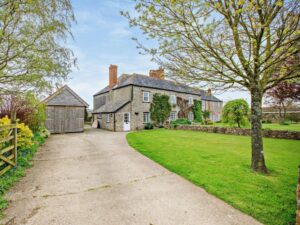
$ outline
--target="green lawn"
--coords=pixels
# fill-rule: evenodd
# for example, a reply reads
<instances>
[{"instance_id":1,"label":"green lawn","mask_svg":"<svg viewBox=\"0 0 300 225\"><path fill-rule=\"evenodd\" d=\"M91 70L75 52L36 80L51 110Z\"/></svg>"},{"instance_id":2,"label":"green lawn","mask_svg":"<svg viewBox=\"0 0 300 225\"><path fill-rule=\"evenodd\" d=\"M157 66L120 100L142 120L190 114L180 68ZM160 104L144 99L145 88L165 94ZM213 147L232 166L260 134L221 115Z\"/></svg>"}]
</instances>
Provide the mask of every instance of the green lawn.
<instances>
[{"instance_id":1,"label":"green lawn","mask_svg":"<svg viewBox=\"0 0 300 225\"><path fill-rule=\"evenodd\" d=\"M298 171L298 166L300 163L300 141L277 139L264 139L266 162L270 172L268 176L255 173L250 170L251 151L250 150L250 137L185 131L175 130L155 129L157 130L135 132L127 134L127 139L129 144L138 151L172 171L182 176L235 207L248 214L256 218L263 223L273 225L280 225L295 224L296 196L296 191Z\"/></svg>"},{"instance_id":2,"label":"green lawn","mask_svg":"<svg viewBox=\"0 0 300 225\"><path fill-rule=\"evenodd\" d=\"M270 124L265 123L263 124L262 125L263 129L280 130L298 131L300 131L300 123L292 123L288 125L281 125L277 123L268 123ZM229 125L224 123L214 123L213 126L229 127ZM247 127L245 128L250 128L250 125Z\"/></svg>"}]
</instances>

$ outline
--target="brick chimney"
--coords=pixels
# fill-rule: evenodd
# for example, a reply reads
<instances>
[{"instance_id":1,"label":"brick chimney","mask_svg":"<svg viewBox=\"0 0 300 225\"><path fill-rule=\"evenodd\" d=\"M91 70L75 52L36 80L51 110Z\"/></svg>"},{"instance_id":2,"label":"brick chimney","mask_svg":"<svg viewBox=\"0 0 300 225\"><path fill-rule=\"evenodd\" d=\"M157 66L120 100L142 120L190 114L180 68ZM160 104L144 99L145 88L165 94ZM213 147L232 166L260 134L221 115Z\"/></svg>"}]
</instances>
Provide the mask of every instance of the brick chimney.
<instances>
[{"instance_id":1,"label":"brick chimney","mask_svg":"<svg viewBox=\"0 0 300 225\"><path fill-rule=\"evenodd\" d=\"M116 83L117 83L117 65L112 65L112 63L109 67L109 87L111 90Z\"/></svg>"},{"instance_id":2,"label":"brick chimney","mask_svg":"<svg viewBox=\"0 0 300 225\"><path fill-rule=\"evenodd\" d=\"M164 80L164 69L162 68L160 68L156 70L151 70L149 71L149 75L150 77L159 79Z\"/></svg>"}]
</instances>

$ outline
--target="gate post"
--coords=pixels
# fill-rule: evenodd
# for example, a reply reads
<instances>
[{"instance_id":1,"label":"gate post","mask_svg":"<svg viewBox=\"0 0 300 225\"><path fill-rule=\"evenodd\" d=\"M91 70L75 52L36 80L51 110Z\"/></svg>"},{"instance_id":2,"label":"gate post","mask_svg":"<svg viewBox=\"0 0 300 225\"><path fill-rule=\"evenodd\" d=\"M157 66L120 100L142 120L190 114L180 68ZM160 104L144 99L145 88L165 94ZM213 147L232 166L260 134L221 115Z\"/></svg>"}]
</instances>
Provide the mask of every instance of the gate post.
<instances>
[{"instance_id":1,"label":"gate post","mask_svg":"<svg viewBox=\"0 0 300 225\"><path fill-rule=\"evenodd\" d=\"M14 157L14 161L16 166L17 164L17 127L16 112L12 112L11 117L11 123L13 131L13 135L14 137L12 143L14 147L13 151Z\"/></svg>"}]
</instances>

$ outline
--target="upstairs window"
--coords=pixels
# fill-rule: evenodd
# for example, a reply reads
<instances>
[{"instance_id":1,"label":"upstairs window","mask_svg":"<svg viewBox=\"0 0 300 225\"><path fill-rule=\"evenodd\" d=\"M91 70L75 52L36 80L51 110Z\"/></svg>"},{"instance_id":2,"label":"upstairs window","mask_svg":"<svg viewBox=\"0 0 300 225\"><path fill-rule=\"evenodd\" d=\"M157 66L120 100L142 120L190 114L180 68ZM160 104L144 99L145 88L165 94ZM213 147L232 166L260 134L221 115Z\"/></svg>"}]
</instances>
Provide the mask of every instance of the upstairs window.
<instances>
[{"instance_id":1,"label":"upstairs window","mask_svg":"<svg viewBox=\"0 0 300 225\"><path fill-rule=\"evenodd\" d=\"M170 103L172 104L176 104L177 103L176 96L175 95L171 95L170 98Z\"/></svg>"},{"instance_id":2,"label":"upstairs window","mask_svg":"<svg viewBox=\"0 0 300 225\"><path fill-rule=\"evenodd\" d=\"M172 111L170 114L170 120L173 121L177 119L177 115L176 111Z\"/></svg>"},{"instance_id":3,"label":"upstairs window","mask_svg":"<svg viewBox=\"0 0 300 225\"><path fill-rule=\"evenodd\" d=\"M144 112L143 115L143 123L148 124L146 123L150 123L150 113L148 112Z\"/></svg>"},{"instance_id":4,"label":"upstairs window","mask_svg":"<svg viewBox=\"0 0 300 225\"><path fill-rule=\"evenodd\" d=\"M188 103L189 105L193 105L193 97L189 96L191 97L188 97Z\"/></svg>"},{"instance_id":5,"label":"upstairs window","mask_svg":"<svg viewBox=\"0 0 300 225\"><path fill-rule=\"evenodd\" d=\"M143 102L150 102L150 92L146 91L143 91Z\"/></svg>"}]
</instances>

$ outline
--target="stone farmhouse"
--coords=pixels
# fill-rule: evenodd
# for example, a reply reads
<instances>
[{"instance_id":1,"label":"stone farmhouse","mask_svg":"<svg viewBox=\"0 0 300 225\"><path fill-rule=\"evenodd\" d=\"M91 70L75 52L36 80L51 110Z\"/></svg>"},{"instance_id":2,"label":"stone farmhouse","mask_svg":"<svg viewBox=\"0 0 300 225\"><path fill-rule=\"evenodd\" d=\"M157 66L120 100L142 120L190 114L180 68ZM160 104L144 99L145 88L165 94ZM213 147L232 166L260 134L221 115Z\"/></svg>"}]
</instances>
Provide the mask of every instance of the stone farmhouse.
<instances>
[{"instance_id":1,"label":"stone farmhouse","mask_svg":"<svg viewBox=\"0 0 300 225\"><path fill-rule=\"evenodd\" d=\"M93 126L113 131L126 131L144 129L145 124L151 122L150 115L150 104L154 93L165 94L169 96L172 109L169 120L175 120L178 118L187 118L192 121L194 116L192 109L195 100L202 100L202 110L207 110L211 111L210 120L219 122L222 108L222 101L211 95L210 91L207 92L193 88L183 84L176 83L176 82L164 79L164 69L150 70L149 75L131 74L122 74L119 78L117 74L117 65L110 65L109 70L109 85L95 94L93 97ZM182 109L184 106L185 110Z\"/></svg>"}]
</instances>

